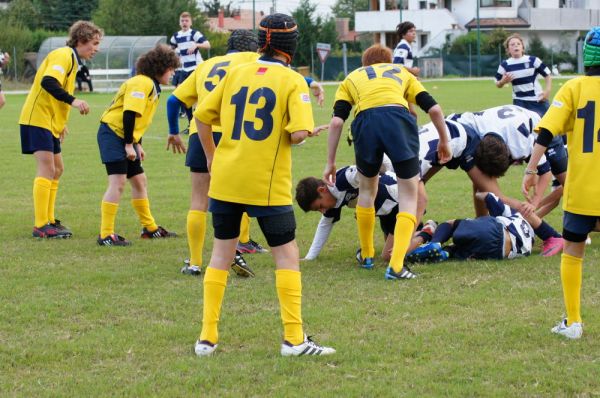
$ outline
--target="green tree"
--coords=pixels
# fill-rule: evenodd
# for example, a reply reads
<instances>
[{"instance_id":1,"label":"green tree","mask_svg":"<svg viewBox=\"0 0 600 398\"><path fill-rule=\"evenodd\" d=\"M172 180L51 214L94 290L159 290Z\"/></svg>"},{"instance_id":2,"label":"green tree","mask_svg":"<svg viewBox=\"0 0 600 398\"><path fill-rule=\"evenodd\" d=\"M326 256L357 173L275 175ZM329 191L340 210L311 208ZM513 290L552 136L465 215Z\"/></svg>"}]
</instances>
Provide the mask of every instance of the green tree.
<instances>
[{"instance_id":1,"label":"green tree","mask_svg":"<svg viewBox=\"0 0 600 398\"><path fill-rule=\"evenodd\" d=\"M525 53L531 55L535 56L539 58L548 65L550 65L550 50L545 47L544 46L541 40L537 34L533 34L526 49L525 48Z\"/></svg>"},{"instance_id":2,"label":"green tree","mask_svg":"<svg viewBox=\"0 0 600 398\"><path fill-rule=\"evenodd\" d=\"M202 1L203 7L208 17L217 17L220 9L224 9L224 17L230 17L232 13L231 9L232 5L232 0L225 4L222 4L220 0L211 0L209 1Z\"/></svg>"},{"instance_id":3,"label":"green tree","mask_svg":"<svg viewBox=\"0 0 600 398\"><path fill-rule=\"evenodd\" d=\"M311 53L314 54L315 48L317 42L330 43L333 45L337 42L337 34L335 28L335 20L331 17L324 18L320 16L315 17L316 3L311 3L310 0L302 0L297 8L291 13L298 25L298 29L300 33L296 53L292 64L296 66L307 65L311 65Z\"/></svg>"},{"instance_id":4,"label":"green tree","mask_svg":"<svg viewBox=\"0 0 600 398\"><path fill-rule=\"evenodd\" d=\"M331 8L333 13L335 17L340 18L350 18L349 30L354 30L355 24L355 12L360 11L367 11L369 8L369 4L368 0L337 0L335 4Z\"/></svg>"},{"instance_id":5,"label":"green tree","mask_svg":"<svg viewBox=\"0 0 600 398\"><path fill-rule=\"evenodd\" d=\"M61 0L32 0L41 17L41 27L51 30L67 30L76 20L90 20L93 12L98 6L98 0L75 1Z\"/></svg>"},{"instance_id":6,"label":"green tree","mask_svg":"<svg viewBox=\"0 0 600 398\"><path fill-rule=\"evenodd\" d=\"M0 13L0 25L3 29L9 26L17 26L29 29L34 29L41 26L41 16L39 11L35 4L30 0L14 0L9 4L8 8Z\"/></svg>"},{"instance_id":7,"label":"green tree","mask_svg":"<svg viewBox=\"0 0 600 398\"><path fill-rule=\"evenodd\" d=\"M179 15L186 10L193 15L193 27L203 32L207 32L206 17L199 12L195 0L100 0L98 8L93 15L94 22L104 29L107 35L161 35L170 36L179 29Z\"/></svg>"}]
</instances>

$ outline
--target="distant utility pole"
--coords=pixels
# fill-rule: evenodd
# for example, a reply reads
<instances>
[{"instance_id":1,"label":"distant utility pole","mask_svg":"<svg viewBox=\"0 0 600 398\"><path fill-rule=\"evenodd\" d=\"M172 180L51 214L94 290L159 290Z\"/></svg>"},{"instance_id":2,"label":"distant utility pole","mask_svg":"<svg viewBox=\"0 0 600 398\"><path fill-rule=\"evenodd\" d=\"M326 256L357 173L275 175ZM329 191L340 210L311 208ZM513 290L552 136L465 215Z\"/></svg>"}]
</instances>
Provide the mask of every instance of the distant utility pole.
<instances>
[{"instance_id":1,"label":"distant utility pole","mask_svg":"<svg viewBox=\"0 0 600 398\"><path fill-rule=\"evenodd\" d=\"M272 13L276 13L277 11L277 0L273 0L272 2L273 4L272 9Z\"/></svg>"}]
</instances>

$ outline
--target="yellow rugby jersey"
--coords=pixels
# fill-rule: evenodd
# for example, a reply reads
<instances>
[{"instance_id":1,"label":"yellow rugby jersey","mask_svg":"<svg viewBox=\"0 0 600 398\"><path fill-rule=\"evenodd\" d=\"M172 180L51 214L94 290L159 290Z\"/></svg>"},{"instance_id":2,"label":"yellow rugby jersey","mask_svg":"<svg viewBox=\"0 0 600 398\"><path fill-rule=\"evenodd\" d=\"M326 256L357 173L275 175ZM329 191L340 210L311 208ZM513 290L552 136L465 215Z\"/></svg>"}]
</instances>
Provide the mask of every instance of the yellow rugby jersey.
<instances>
[{"instance_id":1,"label":"yellow rugby jersey","mask_svg":"<svg viewBox=\"0 0 600 398\"><path fill-rule=\"evenodd\" d=\"M107 124L119 137L124 138L123 125L123 115L124 111L132 111L136 113L136 117L133 138L137 144L151 123L159 102L160 87L159 84L149 77L144 75L136 75L123 83L120 87L111 104L101 117L101 121Z\"/></svg>"},{"instance_id":2,"label":"yellow rugby jersey","mask_svg":"<svg viewBox=\"0 0 600 398\"><path fill-rule=\"evenodd\" d=\"M538 132L543 128L547 129L554 135L567 135L568 164L566 181L563 196L563 209L570 212L583 215L600 216L600 184L596 183L600 172L600 76L584 76L570 80L563 85L557 93L549 109L536 128Z\"/></svg>"},{"instance_id":3,"label":"yellow rugby jersey","mask_svg":"<svg viewBox=\"0 0 600 398\"><path fill-rule=\"evenodd\" d=\"M335 101L341 100L346 101L355 107L354 115L356 116L359 112L372 108L386 105L395 104L401 105L408 108L408 102L415 103L415 97L420 93L426 91L417 78L400 65L394 64L382 63L356 69L347 76L338 88L335 98Z\"/></svg>"},{"instance_id":4,"label":"yellow rugby jersey","mask_svg":"<svg viewBox=\"0 0 600 398\"><path fill-rule=\"evenodd\" d=\"M230 68L245 63L256 61L259 57L259 53L247 52L232 52L225 55L211 58L205 61L183 83L172 93L189 108L196 102L200 102L207 95L208 95L225 76ZM197 133L197 128L195 123L191 123L189 134ZM213 131L221 131L221 127L217 125L213 127Z\"/></svg>"},{"instance_id":5,"label":"yellow rugby jersey","mask_svg":"<svg viewBox=\"0 0 600 398\"><path fill-rule=\"evenodd\" d=\"M212 164L209 197L219 200L261 206L280 206L292 204L291 153L290 133L305 130L312 132L314 124L308 85L301 75L278 62L264 59L244 64L231 68L222 82L199 103L194 116L207 125L222 125L222 137L216 150Z\"/></svg>"},{"instance_id":6,"label":"yellow rugby jersey","mask_svg":"<svg viewBox=\"0 0 600 398\"><path fill-rule=\"evenodd\" d=\"M76 76L79 66L77 56L74 49L70 47L63 47L54 50L49 53L40 66L37 71L32 85L21 112L19 120L19 124L41 127L48 130L57 138L66 126L71 107L70 105L56 99L40 86L43 78L47 76L55 78L63 89L73 96L75 86Z\"/></svg>"}]
</instances>

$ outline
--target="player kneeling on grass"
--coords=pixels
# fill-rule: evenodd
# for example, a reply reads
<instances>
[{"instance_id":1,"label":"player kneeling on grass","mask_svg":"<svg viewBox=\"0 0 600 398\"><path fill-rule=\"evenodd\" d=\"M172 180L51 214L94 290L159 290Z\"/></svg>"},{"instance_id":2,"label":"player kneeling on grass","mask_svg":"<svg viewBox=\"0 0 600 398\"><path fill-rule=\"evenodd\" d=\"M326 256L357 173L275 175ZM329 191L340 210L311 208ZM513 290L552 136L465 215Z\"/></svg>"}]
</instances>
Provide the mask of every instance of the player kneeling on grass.
<instances>
[{"instance_id":1,"label":"player kneeling on grass","mask_svg":"<svg viewBox=\"0 0 600 398\"><path fill-rule=\"evenodd\" d=\"M420 246L407 256L406 261L411 262L433 262L444 261L450 258L456 258L461 260L472 259L511 259L523 256L528 256L531 252L534 236L532 224L537 225L542 221L534 215L527 220L518 212L506 205L494 193L484 193L478 192L476 196L477 200L483 201L489 211L490 215L469 219L450 220L438 226L430 243ZM452 238L453 245L442 248L443 244Z\"/></svg>"},{"instance_id":2,"label":"player kneeling on grass","mask_svg":"<svg viewBox=\"0 0 600 398\"><path fill-rule=\"evenodd\" d=\"M301 313L301 301L302 291L298 249L295 238L296 224L292 206L291 143L297 143L314 134L314 124L308 87L302 76L289 68L297 43L297 26L292 17L282 14L272 14L260 21L259 36L260 59L232 68L217 86L198 106L194 114L211 177L208 195L215 237L211 259L204 276L202 332L195 346L195 353L199 356L211 355L215 350L218 342L218 323L229 272L236 250L240 229L240 221L244 210L252 217L256 217L269 246L276 265L275 280L284 332L284 340L279 352L284 356L325 355L336 353L333 348L318 345L304 335ZM221 125L223 134L217 148L213 140L211 125Z\"/></svg>"},{"instance_id":3,"label":"player kneeling on grass","mask_svg":"<svg viewBox=\"0 0 600 398\"><path fill-rule=\"evenodd\" d=\"M59 183L64 167L61 150L61 144L68 132L67 123L71 107L75 108L83 115L89 114L89 107L86 102L73 96L77 71L82 59L90 60L98 50L104 32L91 22L78 21L70 27L67 46L56 49L50 52L39 67L19 118L22 154L33 154L37 165L37 172L33 187L33 200L35 220L32 236L40 238L62 238L72 236L71 232L55 218L55 205Z\"/></svg>"},{"instance_id":4,"label":"player kneeling on grass","mask_svg":"<svg viewBox=\"0 0 600 398\"><path fill-rule=\"evenodd\" d=\"M390 49L376 45L366 50L362 57L363 66L349 74L339 87L336 93L333 116L329 125L328 156L323 178L332 187L336 179L336 152L344 122L349 116L353 106L355 106L355 118L352 124L352 134L354 141L355 160L359 174L360 187L356 211L357 223L362 256L365 262L373 259L375 250L373 241L375 218L374 200L377 193L378 174L382 163L384 153L390 158L397 177L398 193L398 210L394 234L393 253L384 277L391 280L416 278L414 274L404 266L404 258L416 225L419 179L419 144L418 129L414 118L408 111L409 103L415 103L428 113L439 135L438 153L441 165L449 160L451 155L442 109L414 76L404 68L393 64Z\"/></svg>"},{"instance_id":5,"label":"player kneeling on grass","mask_svg":"<svg viewBox=\"0 0 600 398\"><path fill-rule=\"evenodd\" d=\"M97 244L105 246L126 246L131 244L124 238L114 233L114 228L117 211L126 180L130 182L132 190L132 204L143 227L141 237L151 239L177 236L157 225L151 213L147 192L147 179L141 164L146 156L141 144L142 137L151 123L159 102L160 84L167 84L179 64L178 58L174 51L165 45L159 45L137 59L136 66L137 75L122 84L109 107L102 116L97 138L102 162L105 166L108 176L108 187L104 195L101 206L101 229Z\"/></svg>"},{"instance_id":6,"label":"player kneeling on grass","mask_svg":"<svg viewBox=\"0 0 600 398\"><path fill-rule=\"evenodd\" d=\"M597 182L600 165L600 146L598 137L600 126L600 27L594 27L585 37L583 48L583 59L586 75L568 81L559 89L549 109L535 129L539 134L523 179L523 193L528 195L530 189L536 185L537 176L535 170L547 146L551 144L553 137L559 135L567 135L568 164L563 197L563 237L565 241L561 261L561 279L567 316L551 331L570 339L578 339L582 336L583 330L580 308L583 257L585 250L585 243L588 233L596 229L600 218L600 186Z\"/></svg>"},{"instance_id":7,"label":"player kneeling on grass","mask_svg":"<svg viewBox=\"0 0 600 398\"><path fill-rule=\"evenodd\" d=\"M357 167L353 165L337 169L335 186L328 186L323 180L312 177L307 177L298 182L296 189L296 199L300 208L306 212L311 211L318 211L322 214L310 248L304 259L309 260L315 260L327 241L335 223L339 221L343 207L355 208L359 191L359 180ZM385 244L381 256L384 261L390 261L392 252L394 239L394 232L398 210L397 178L393 172L386 172L379 175L378 188L374 204L376 216L379 217L381 228L385 237ZM430 219L412 240L408 250L411 251L419 245L430 240L436 226ZM358 249L356 257L360 267L366 269L373 269L373 261L363 261L361 249Z\"/></svg>"}]
</instances>

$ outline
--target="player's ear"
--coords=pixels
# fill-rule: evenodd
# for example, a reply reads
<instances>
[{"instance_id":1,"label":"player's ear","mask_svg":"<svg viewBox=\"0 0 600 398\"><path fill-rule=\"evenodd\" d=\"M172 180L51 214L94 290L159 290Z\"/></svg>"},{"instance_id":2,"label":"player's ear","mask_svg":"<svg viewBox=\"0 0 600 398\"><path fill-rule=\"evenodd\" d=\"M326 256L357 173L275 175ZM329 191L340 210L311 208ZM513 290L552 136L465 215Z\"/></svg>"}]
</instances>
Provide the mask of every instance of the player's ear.
<instances>
[{"instance_id":1,"label":"player's ear","mask_svg":"<svg viewBox=\"0 0 600 398\"><path fill-rule=\"evenodd\" d=\"M322 194L326 192L327 191L327 187L324 185L320 185L322 186L317 187L317 192L320 194Z\"/></svg>"}]
</instances>

